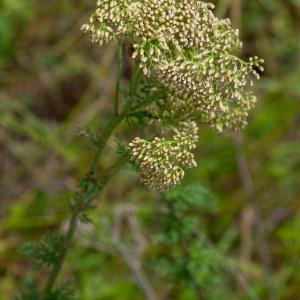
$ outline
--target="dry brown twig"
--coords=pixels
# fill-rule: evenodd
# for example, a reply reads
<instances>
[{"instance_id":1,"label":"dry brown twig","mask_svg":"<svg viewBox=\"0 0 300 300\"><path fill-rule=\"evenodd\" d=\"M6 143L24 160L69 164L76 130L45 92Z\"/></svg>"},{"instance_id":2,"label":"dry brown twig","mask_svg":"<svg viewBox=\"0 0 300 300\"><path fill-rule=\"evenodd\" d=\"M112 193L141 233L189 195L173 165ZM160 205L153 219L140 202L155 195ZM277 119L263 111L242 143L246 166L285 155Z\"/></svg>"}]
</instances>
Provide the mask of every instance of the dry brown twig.
<instances>
[{"instance_id":1,"label":"dry brown twig","mask_svg":"<svg viewBox=\"0 0 300 300\"><path fill-rule=\"evenodd\" d=\"M113 237L124 260L127 264L132 273L135 280L137 284L144 294L148 300L158 300L159 298L156 292L151 285L142 267L142 256L147 246L147 242L145 238L141 232L138 220L136 214L136 209L134 205L129 204L118 206L115 210L115 221L113 233ZM128 230L133 240L133 244L131 246L127 245L122 239L122 232L124 229L123 225L126 221L128 224Z\"/></svg>"},{"instance_id":2,"label":"dry brown twig","mask_svg":"<svg viewBox=\"0 0 300 300\"><path fill-rule=\"evenodd\" d=\"M245 194L245 207L241 214L241 225L240 223L242 245L241 248L241 258L244 263L250 261L253 252L254 244L257 248L261 262L266 272L266 276L265 277L269 295L269 299L273 300L276 299L276 295L272 279L273 268L267 240L265 226L261 216L260 210L253 200L253 196L255 193L253 182L249 167L247 158L244 152L244 149L242 141L242 135L238 133L233 136L233 138L237 152L236 156L237 164L241 180ZM253 238L256 234L256 240Z\"/></svg>"},{"instance_id":3,"label":"dry brown twig","mask_svg":"<svg viewBox=\"0 0 300 300\"><path fill-rule=\"evenodd\" d=\"M273 268L267 240L265 227L259 208L253 200L256 193L252 177L250 171L248 160L244 150L242 133L239 132L232 135L236 150L236 160L239 173L245 195L245 207L241 213L241 219L240 228L242 245L241 246L241 260L246 263L250 261L254 248L254 244L257 248L259 253L260 260L266 272L266 283L270 300L276 300L276 295L274 286L272 279ZM232 0L230 10L233 25L237 28L241 29L242 25L241 23L242 17L242 6L240 0ZM254 238L256 233L256 241Z\"/></svg>"}]
</instances>

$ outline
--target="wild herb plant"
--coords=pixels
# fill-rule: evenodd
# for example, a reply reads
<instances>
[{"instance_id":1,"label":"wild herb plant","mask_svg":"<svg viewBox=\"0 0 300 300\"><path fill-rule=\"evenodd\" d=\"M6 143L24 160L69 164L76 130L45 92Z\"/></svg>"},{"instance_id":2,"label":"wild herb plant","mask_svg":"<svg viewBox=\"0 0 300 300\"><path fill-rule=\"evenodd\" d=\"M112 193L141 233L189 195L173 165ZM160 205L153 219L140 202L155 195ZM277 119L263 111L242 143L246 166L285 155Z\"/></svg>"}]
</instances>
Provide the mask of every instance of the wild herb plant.
<instances>
[{"instance_id":1,"label":"wild herb plant","mask_svg":"<svg viewBox=\"0 0 300 300\"><path fill-rule=\"evenodd\" d=\"M70 201L71 219L66 233L58 236L47 235L40 243L27 245L24 249L31 257L35 257L39 265L48 270L45 286L40 288L35 285L25 290L18 299L38 299L43 300L74 299L73 294L66 285L58 285L57 280L73 240L78 224L90 222L88 215L89 210L93 209L93 201L97 198L114 175L126 164L130 162L136 167L141 181L148 189L159 192L164 192L180 184L187 169L195 167L197 163L192 151L197 147L200 126L205 123L220 133L224 130L239 130L246 126L248 116L257 99L250 89L254 80L263 69L261 65L262 61L257 56L245 61L235 55L242 47L237 30L232 28L229 19L221 20L213 15L213 5L195 0L99 0L95 11L82 29L90 38L92 43L101 46L111 42L117 43L118 47L114 104L114 116L108 125L99 136L88 129L81 129L80 133L89 137L94 150L94 155L87 173L79 182L76 190ZM132 120L150 129L152 133L150 137L137 137L127 144L120 141L117 151L121 157L107 170L99 170L99 164L108 141L120 124L126 121ZM121 87L124 43L130 44L133 49L131 55L135 68L128 88ZM173 217L175 204L167 200ZM185 241L181 241L185 252ZM190 270L184 266L185 270L189 274ZM191 273L188 278L193 279Z\"/></svg>"},{"instance_id":2,"label":"wild herb plant","mask_svg":"<svg viewBox=\"0 0 300 300\"><path fill-rule=\"evenodd\" d=\"M168 283L170 287L169 299L187 299L216 300L221 298L230 299L232 295L228 286L233 283L242 288L245 299L251 299L256 300L260 299L253 288L249 286L242 273L239 269L234 259L228 254L228 250L231 248L235 238L235 231L229 230L221 237L215 245L207 235L208 228L204 227L205 222L204 220L205 216L215 214L218 210L220 202L218 198L204 186L198 183L182 184L174 188L164 194L163 203L156 208L155 218L155 225L156 229L153 235L152 242L156 250L152 256L149 264L159 275L159 279Z\"/></svg>"},{"instance_id":3,"label":"wild herb plant","mask_svg":"<svg viewBox=\"0 0 300 300\"><path fill-rule=\"evenodd\" d=\"M181 293L181 287L184 286L194 294L198 296L197 299L214 299L212 289L215 284L219 286L219 294L225 296L225 292L218 271L225 263L224 257L211 250L207 245L207 238L201 224L201 220L199 217L199 211L202 215L205 213L212 213L216 210L218 199L204 187L198 184L189 184L172 189L164 194L164 203L157 210L157 233L153 238L153 243L158 246L156 256L153 260L153 264L159 271L158 273L163 275L163 279L170 283L177 292Z\"/></svg>"}]
</instances>

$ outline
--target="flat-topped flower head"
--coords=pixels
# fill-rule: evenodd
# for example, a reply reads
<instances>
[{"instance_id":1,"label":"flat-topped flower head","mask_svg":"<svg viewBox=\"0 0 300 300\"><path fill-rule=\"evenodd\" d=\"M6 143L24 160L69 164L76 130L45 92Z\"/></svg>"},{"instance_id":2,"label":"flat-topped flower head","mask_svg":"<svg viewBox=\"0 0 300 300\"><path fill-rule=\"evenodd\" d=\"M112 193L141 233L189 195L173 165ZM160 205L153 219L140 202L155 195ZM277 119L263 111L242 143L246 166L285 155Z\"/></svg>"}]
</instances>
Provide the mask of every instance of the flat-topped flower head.
<instances>
[{"instance_id":1,"label":"flat-topped flower head","mask_svg":"<svg viewBox=\"0 0 300 300\"><path fill-rule=\"evenodd\" d=\"M226 129L237 130L244 128L247 124L248 117L256 102L256 97L250 89L254 79L259 79L259 73L263 71L262 60L257 57L244 61L235 55L242 47L238 30L231 27L230 19L218 19L213 13L214 5L197 0L98 0L96 12L92 14L89 22L82 27L83 31L89 34L93 43L101 45L112 41L127 40L132 44L133 50L132 57L145 76L149 77L155 85L163 86L167 92L165 98L158 101L155 109L149 107L149 112L154 113L157 120L161 120L161 126L165 125L167 120L172 120L171 124L185 124L207 123L212 128L220 132ZM143 182L148 186L158 190L163 190L176 184L182 179L184 173L182 165L175 163L173 157L177 150L175 144L179 142L175 138L170 145L162 138L158 138L150 142L140 139L135 139L129 148L133 151L132 158L138 161ZM185 153L186 157L186 161L191 161L189 154ZM156 153L154 157L146 153Z\"/></svg>"},{"instance_id":2,"label":"flat-topped flower head","mask_svg":"<svg viewBox=\"0 0 300 300\"><path fill-rule=\"evenodd\" d=\"M198 128L195 122L188 123L186 122L180 124L180 130L175 129L175 133L171 139L161 138L156 137L153 141L148 141L137 137L128 145L131 152L130 159L137 164L142 182L149 188L153 190L162 192L178 184L182 179L184 175L184 168L191 168L197 165L191 150L195 149L198 139Z\"/></svg>"}]
</instances>

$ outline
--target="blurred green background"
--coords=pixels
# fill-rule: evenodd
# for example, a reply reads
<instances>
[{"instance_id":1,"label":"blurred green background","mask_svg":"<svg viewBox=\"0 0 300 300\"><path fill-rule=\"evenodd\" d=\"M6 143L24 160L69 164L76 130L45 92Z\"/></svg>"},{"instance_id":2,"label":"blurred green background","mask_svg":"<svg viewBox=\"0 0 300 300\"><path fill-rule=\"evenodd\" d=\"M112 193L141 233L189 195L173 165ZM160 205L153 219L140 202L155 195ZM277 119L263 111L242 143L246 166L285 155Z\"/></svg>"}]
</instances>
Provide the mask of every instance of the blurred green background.
<instances>
[{"instance_id":1,"label":"blurred green background","mask_svg":"<svg viewBox=\"0 0 300 300\"><path fill-rule=\"evenodd\" d=\"M249 121L249 127L241 134L218 134L205 127L201 128L197 168L189 172L183 186L163 196L147 191L140 185L134 172L129 167L117 176L97 203L98 207L91 216L96 226L81 226L75 242L63 270L62 278L76 286L80 300L200 299L194 279L204 287L208 299L241 299L300 300L300 49L300 0L220 0L215 2L217 15L231 17L234 25L240 27L244 48L242 56L257 55L265 59L265 73L256 87L259 102ZM0 8L0 300L13 299L21 279L30 271L34 277L36 272L29 260L18 250L24 242L37 240L48 231L64 231L69 215L68 201L79 177L87 168L91 154L83 138L76 136L76 126L88 125L92 128L103 128L112 114L116 49L114 44L101 48L94 47L80 31L80 27L94 7L96 1L68 0L39 1L35 0L1 0ZM113 139L107 150L103 167L108 166L115 157ZM130 75L130 66L126 66L123 75L124 83ZM186 247L178 242L179 237L189 237ZM185 273L187 264L193 278ZM175 208L178 215L169 212Z\"/></svg>"}]
</instances>

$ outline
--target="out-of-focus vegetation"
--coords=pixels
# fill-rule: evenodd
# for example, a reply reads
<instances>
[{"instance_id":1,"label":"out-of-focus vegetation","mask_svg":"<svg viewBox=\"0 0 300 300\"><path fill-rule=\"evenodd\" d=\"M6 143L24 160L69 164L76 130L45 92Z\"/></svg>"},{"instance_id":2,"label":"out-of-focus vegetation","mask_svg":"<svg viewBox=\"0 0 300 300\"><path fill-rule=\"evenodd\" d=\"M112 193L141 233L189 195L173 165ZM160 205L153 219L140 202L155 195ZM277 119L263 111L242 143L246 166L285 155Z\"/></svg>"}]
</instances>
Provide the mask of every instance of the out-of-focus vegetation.
<instances>
[{"instance_id":1,"label":"out-of-focus vegetation","mask_svg":"<svg viewBox=\"0 0 300 300\"><path fill-rule=\"evenodd\" d=\"M231 16L235 25L241 28L245 56L256 55L264 58L266 71L257 88L259 102L246 131L240 134L219 135L205 127L201 128L198 167L189 172L184 184L163 195L148 192L138 184L135 173L128 168L117 176L97 202L98 208L90 215L95 225L82 225L62 273L62 279L76 286L79 299L90 300L107 299L178 299L182 300L201 299L202 292L210 299L245 299L296 300L300 299L300 89L300 0L218 0L216 12L220 16ZM94 5L94 1L69 1L3 0L0 4L0 260L0 300L12 299L17 294L20 281L35 274L30 261L19 249L25 242L38 240L45 232L65 230L65 224L69 217L68 201L77 179L88 167L90 152L83 137L76 135L76 126L88 125L92 128L103 128L112 114L116 45L100 48L92 46L79 29ZM113 151L107 150L103 166L108 166L113 159ZM132 70L129 64L123 72L124 83ZM116 143L112 140L109 146L113 149Z\"/></svg>"}]
</instances>

